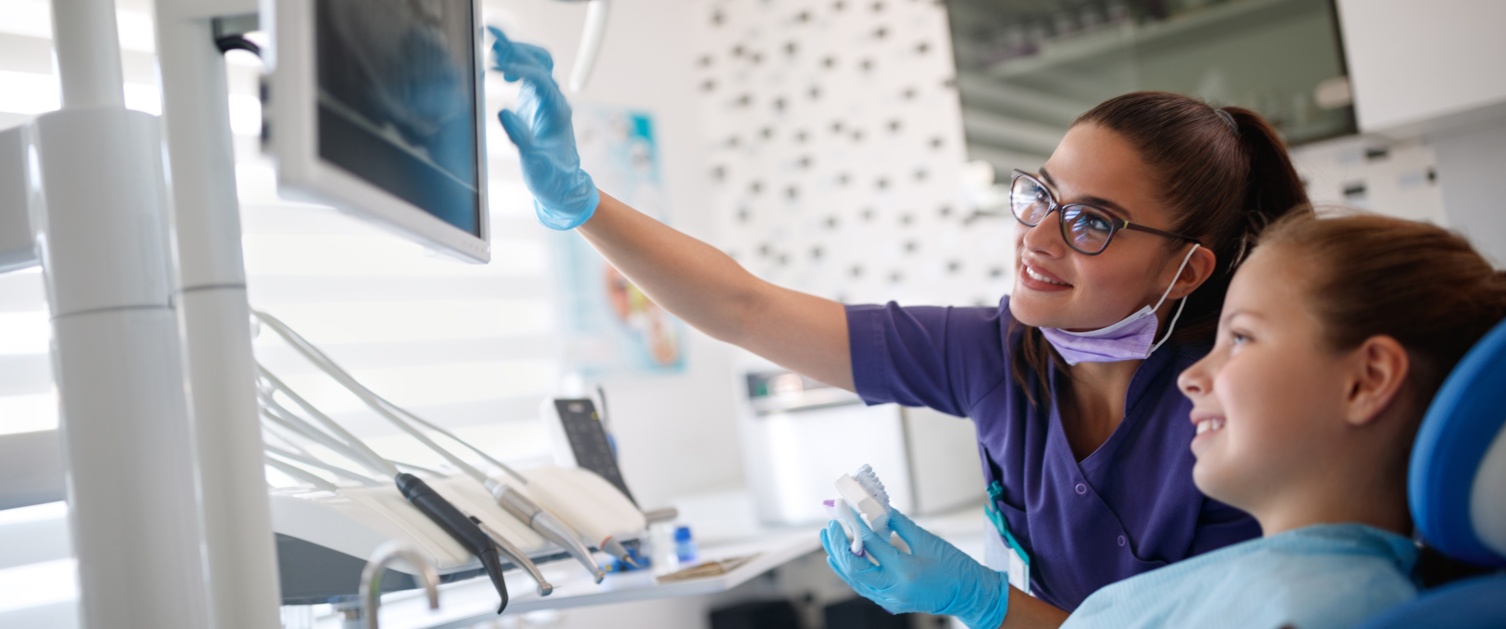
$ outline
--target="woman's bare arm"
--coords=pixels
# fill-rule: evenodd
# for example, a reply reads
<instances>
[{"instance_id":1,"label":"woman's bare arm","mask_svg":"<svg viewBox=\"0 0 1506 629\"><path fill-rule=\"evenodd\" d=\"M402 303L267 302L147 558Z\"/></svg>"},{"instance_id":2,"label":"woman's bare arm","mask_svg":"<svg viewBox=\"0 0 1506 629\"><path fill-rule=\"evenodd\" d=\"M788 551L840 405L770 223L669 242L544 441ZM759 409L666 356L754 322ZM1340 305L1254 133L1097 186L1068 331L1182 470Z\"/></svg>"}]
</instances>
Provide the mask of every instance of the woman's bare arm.
<instances>
[{"instance_id":1,"label":"woman's bare arm","mask_svg":"<svg viewBox=\"0 0 1506 629\"><path fill-rule=\"evenodd\" d=\"M594 215L577 229L616 268L647 294L654 302L709 336L741 347L788 368L831 385L850 390L854 389L845 308L838 302L776 286L751 274L720 250L665 225L637 211L604 193Z\"/></svg>"}]
</instances>

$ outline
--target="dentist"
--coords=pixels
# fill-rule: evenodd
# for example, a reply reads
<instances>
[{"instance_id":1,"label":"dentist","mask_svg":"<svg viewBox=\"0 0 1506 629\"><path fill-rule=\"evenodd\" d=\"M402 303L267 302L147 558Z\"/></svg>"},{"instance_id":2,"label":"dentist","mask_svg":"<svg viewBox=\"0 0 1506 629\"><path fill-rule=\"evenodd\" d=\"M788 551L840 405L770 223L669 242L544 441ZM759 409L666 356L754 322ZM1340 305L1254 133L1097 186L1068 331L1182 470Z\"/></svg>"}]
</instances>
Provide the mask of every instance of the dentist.
<instances>
[{"instance_id":1,"label":"dentist","mask_svg":"<svg viewBox=\"0 0 1506 629\"><path fill-rule=\"evenodd\" d=\"M990 496L988 511L995 529L985 567L896 512L891 525L915 551L877 567L848 553L845 534L834 522L822 534L830 565L856 591L892 611L956 615L973 628L1038 618L1059 621L1099 587L1261 534L1250 515L1205 497L1193 484L1189 404L1177 388L1176 376L1210 349L1225 291L1250 239L1268 222L1306 206L1305 190L1274 130L1255 113L1168 93L1138 92L1110 99L1079 117L1048 161L1035 172L1015 172L1011 208L1017 221L1014 289L994 307L847 305L770 284L752 275L716 248L669 228L601 192L579 165L568 106L551 74L553 61L542 48L510 41L493 28L495 69L523 86L517 111L500 111L500 122L518 150L540 221L553 229L575 229L655 301L700 331L818 380L856 392L867 402L924 406L974 420ZM968 253L986 261L999 253L982 249Z\"/></svg>"}]
</instances>

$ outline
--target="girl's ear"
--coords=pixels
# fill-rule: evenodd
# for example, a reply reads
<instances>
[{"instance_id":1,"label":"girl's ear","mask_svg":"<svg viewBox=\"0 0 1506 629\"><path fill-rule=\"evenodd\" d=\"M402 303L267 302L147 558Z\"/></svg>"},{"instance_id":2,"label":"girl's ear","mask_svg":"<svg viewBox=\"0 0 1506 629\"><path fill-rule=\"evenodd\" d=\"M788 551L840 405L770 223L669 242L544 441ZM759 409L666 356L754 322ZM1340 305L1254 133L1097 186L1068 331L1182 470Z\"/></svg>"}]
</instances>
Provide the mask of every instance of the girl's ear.
<instances>
[{"instance_id":1,"label":"girl's ear","mask_svg":"<svg viewBox=\"0 0 1506 629\"><path fill-rule=\"evenodd\" d=\"M1409 373L1410 361L1405 348L1391 336L1379 335L1368 339L1352 352L1353 368L1349 383L1350 387L1345 400L1345 419L1349 424L1357 426L1368 424L1381 415L1399 397Z\"/></svg>"},{"instance_id":2,"label":"girl's ear","mask_svg":"<svg viewBox=\"0 0 1506 629\"><path fill-rule=\"evenodd\" d=\"M1211 250L1205 247L1199 246L1191 255L1180 275L1176 280L1168 296L1168 300L1180 299L1188 295L1210 278L1217 268L1217 257ZM1180 263L1179 258L1173 262Z\"/></svg>"}]
</instances>

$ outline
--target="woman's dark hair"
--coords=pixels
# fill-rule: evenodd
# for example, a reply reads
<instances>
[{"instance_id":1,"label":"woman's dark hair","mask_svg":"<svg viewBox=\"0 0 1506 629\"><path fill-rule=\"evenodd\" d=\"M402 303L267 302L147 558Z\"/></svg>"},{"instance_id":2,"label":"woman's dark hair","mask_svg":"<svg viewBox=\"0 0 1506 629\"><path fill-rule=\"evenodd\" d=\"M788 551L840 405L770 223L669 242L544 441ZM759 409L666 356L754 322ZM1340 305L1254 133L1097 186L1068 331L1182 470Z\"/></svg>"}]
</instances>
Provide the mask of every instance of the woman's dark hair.
<instances>
[{"instance_id":1,"label":"woman's dark hair","mask_svg":"<svg viewBox=\"0 0 1506 629\"><path fill-rule=\"evenodd\" d=\"M1254 111L1236 107L1214 108L1200 100L1177 93L1133 92L1107 100L1077 118L1072 125L1093 124L1113 131L1132 145L1157 179L1156 183L1172 219L1170 230L1194 236L1217 257L1216 271L1189 296L1171 340L1182 344L1211 345L1228 284L1254 238L1265 226L1290 213L1311 213L1304 185L1276 131ZM1033 401L1050 402L1047 374L1053 368L1065 371L1066 364L1035 327L1019 325L1024 328L1021 348L1012 357L1014 377ZM1168 248L1175 249L1186 244L1168 239ZM1032 387L1027 374L1036 375L1036 386Z\"/></svg>"}]
</instances>

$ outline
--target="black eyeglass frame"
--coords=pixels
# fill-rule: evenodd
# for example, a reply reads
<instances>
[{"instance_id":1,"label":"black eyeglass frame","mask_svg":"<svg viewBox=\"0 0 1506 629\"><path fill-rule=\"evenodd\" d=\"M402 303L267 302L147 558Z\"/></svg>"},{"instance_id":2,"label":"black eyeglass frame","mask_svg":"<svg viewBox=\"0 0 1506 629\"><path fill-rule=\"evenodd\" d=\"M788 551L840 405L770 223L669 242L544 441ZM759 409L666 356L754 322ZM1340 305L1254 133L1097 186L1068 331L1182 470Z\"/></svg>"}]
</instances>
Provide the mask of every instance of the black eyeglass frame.
<instances>
[{"instance_id":1,"label":"black eyeglass frame","mask_svg":"<svg viewBox=\"0 0 1506 629\"><path fill-rule=\"evenodd\" d=\"M1032 174L1014 168L1010 190L1010 205L1011 213L1019 223L1034 228L1046 219L1053 212L1060 212L1063 218L1068 208L1077 207L1085 209L1105 218L1110 225L1109 234L1105 239L1102 247L1095 251L1084 251L1075 244L1069 234L1066 220L1059 220L1061 235L1065 243L1074 250L1085 255L1096 256L1106 250L1113 240L1115 234L1121 230L1138 231L1190 242L1201 245L1199 240L1189 236L1132 223L1108 211L1090 204L1074 203L1058 204L1056 195L1046 183ZM1048 206L1040 221L1033 224L1026 221L1015 210L1013 195L1015 185L1021 177L1029 180L1046 192Z\"/></svg>"}]
</instances>

